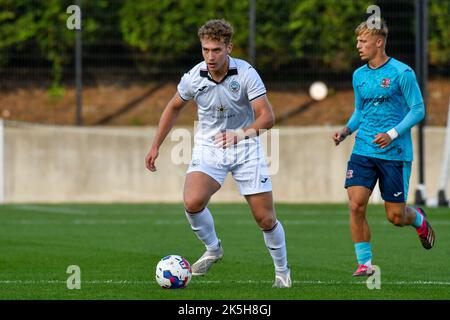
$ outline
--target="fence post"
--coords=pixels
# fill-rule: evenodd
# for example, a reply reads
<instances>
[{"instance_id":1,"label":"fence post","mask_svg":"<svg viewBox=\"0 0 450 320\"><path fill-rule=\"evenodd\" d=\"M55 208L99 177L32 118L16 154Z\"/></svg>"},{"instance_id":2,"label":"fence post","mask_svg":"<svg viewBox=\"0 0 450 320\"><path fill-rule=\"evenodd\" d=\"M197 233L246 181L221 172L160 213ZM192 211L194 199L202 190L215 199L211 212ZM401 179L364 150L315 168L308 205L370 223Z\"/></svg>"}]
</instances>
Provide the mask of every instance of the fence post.
<instances>
[{"instance_id":1,"label":"fence post","mask_svg":"<svg viewBox=\"0 0 450 320\"><path fill-rule=\"evenodd\" d=\"M0 204L4 203L4 123L3 119L0 118Z\"/></svg>"},{"instance_id":2,"label":"fence post","mask_svg":"<svg viewBox=\"0 0 450 320\"><path fill-rule=\"evenodd\" d=\"M256 35L256 5L255 0L249 0L249 47L248 52L250 63L255 69L256 67L256 43L255 39Z\"/></svg>"},{"instance_id":3,"label":"fence post","mask_svg":"<svg viewBox=\"0 0 450 320\"><path fill-rule=\"evenodd\" d=\"M416 22L416 42L415 65L418 83L420 88L421 89L426 110L427 93L428 61L427 47L428 25L428 0L416 0L415 16ZM415 193L415 205L424 205L426 201L425 187L424 158L424 128L426 120L426 111L425 114L425 118L419 123L418 130L418 161L419 177L418 186Z\"/></svg>"},{"instance_id":4,"label":"fence post","mask_svg":"<svg viewBox=\"0 0 450 320\"><path fill-rule=\"evenodd\" d=\"M76 3L80 8L80 12L81 18L80 16L81 24L80 29L75 30L76 34L75 55L75 68L76 96L76 125L80 126L83 122L82 115L82 19L81 0L77 0Z\"/></svg>"}]
</instances>

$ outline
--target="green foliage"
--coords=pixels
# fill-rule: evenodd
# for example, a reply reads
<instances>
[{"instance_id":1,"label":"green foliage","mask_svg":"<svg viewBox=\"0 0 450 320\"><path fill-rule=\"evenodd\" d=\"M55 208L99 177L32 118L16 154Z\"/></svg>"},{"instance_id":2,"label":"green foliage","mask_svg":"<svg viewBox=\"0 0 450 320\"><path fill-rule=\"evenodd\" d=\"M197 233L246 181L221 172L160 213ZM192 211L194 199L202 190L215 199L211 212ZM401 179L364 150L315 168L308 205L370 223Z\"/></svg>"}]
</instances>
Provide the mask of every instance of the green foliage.
<instances>
[{"instance_id":1,"label":"green foliage","mask_svg":"<svg viewBox=\"0 0 450 320\"><path fill-rule=\"evenodd\" d=\"M256 12L257 19L256 36L257 58L258 67L262 67L269 68L274 71L278 70L281 66L295 59L294 51L291 43L293 34L289 28L290 13L295 6L294 1L276 0L271 1L257 1Z\"/></svg>"},{"instance_id":2,"label":"green foliage","mask_svg":"<svg viewBox=\"0 0 450 320\"><path fill-rule=\"evenodd\" d=\"M429 34L429 50L430 64L438 66L450 65L450 1L446 0L436 0L430 1L429 14L430 27Z\"/></svg>"},{"instance_id":3,"label":"green foliage","mask_svg":"<svg viewBox=\"0 0 450 320\"><path fill-rule=\"evenodd\" d=\"M8 49L12 47L20 47L35 34L36 30L33 23L33 14L30 12L26 12L20 15L17 11L26 9L26 1L20 0L15 1L11 0L0 0L0 9L1 7L0 16L0 66L8 62Z\"/></svg>"},{"instance_id":4,"label":"green foliage","mask_svg":"<svg viewBox=\"0 0 450 320\"><path fill-rule=\"evenodd\" d=\"M234 43L237 49L234 53L241 57L244 53L242 48L245 48L248 36L247 15L247 1L234 1L220 0L214 1L192 0L138 0L134 1L126 1L120 11L120 26L124 41L132 48L140 51L141 64L157 63L175 61L182 54L198 48L199 59L201 54L197 35L198 28L208 20L218 18L225 18L234 26L236 33L234 39Z\"/></svg>"},{"instance_id":5,"label":"green foliage","mask_svg":"<svg viewBox=\"0 0 450 320\"><path fill-rule=\"evenodd\" d=\"M314 61L318 66L323 64L329 68L336 70L348 69L356 55L354 29L362 20L363 14L371 3L370 1L358 1L318 0L305 0L296 4L290 16L289 28L293 33L292 45L297 57L301 58L314 53Z\"/></svg>"},{"instance_id":6,"label":"green foliage","mask_svg":"<svg viewBox=\"0 0 450 320\"><path fill-rule=\"evenodd\" d=\"M124 41L134 50L137 64L141 72L146 73L152 70L152 65L158 62L164 62L176 59L179 54L187 50L196 43L196 38L191 35L195 25L194 15L195 1L151 0L126 1L119 12L120 20L120 28Z\"/></svg>"},{"instance_id":7,"label":"green foliage","mask_svg":"<svg viewBox=\"0 0 450 320\"><path fill-rule=\"evenodd\" d=\"M83 44L86 51L93 50L106 39L114 39L121 47L129 50L129 59L133 59L141 72L161 74L164 66L195 58L202 59L197 34L198 28L209 19L224 18L234 26L235 30L233 55L248 60L249 15L249 0L127 0L119 1L97 0L81 0L82 12ZM257 19L256 30L257 68L275 71L301 59L315 67L337 71L348 70L357 57L353 30L361 20L372 0L301 0L256 1ZM66 9L74 0L0 0L0 68L8 64L12 54L36 54L35 61L47 60L51 65L53 86L59 86L64 68L73 60L75 41L75 31L66 28L66 21L69 16ZM449 26L450 4L448 0L429 0L429 44L430 64L440 68L448 67L450 60L450 30Z\"/></svg>"},{"instance_id":8,"label":"green foliage","mask_svg":"<svg viewBox=\"0 0 450 320\"><path fill-rule=\"evenodd\" d=\"M54 82L50 88L48 89L47 93L50 98L55 101L59 99L64 97L66 91L65 88L60 85L59 84L59 83Z\"/></svg>"},{"instance_id":9,"label":"green foliage","mask_svg":"<svg viewBox=\"0 0 450 320\"><path fill-rule=\"evenodd\" d=\"M0 0L0 52L5 64L8 58L8 49L19 49L27 47L34 47L38 48L39 54L51 63L52 67L52 87L58 88L62 74L63 66L70 61L75 43L75 31L67 29L66 22L69 15L65 10L74 2L69 0L53 0L41 1L19 0ZM98 28L98 24L91 18L82 19L83 34L87 42L95 40L94 33ZM91 1L87 7L98 6L103 6L108 1Z\"/></svg>"}]
</instances>

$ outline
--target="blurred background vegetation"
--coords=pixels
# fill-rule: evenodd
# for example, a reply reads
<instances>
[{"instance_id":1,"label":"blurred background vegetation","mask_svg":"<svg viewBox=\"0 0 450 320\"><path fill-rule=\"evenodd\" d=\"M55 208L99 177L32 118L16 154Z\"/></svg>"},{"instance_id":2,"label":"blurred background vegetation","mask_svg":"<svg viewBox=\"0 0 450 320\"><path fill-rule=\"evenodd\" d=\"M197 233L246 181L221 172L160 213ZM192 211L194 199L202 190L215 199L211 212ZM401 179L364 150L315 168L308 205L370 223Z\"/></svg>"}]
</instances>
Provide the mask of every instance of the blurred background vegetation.
<instances>
[{"instance_id":1,"label":"blurred background vegetation","mask_svg":"<svg viewBox=\"0 0 450 320\"><path fill-rule=\"evenodd\" d=\"M161 79L175 79L202 59L196 30L208 19L224 18L231 22L235 29L233 56L248 59L249 33L249 0L216 0L212 1L196 0L82 0L83 56L83 76L86 81L125 79L142 80ZM321 78L339 85L348 86L351 73L359 63L355 46L354 28L366 18L365 11L370 4L378 4L390 28L388 53L413 66L415 49L414 0L301 0L258 0L256 4L256 58L255 65L265 79L283 84L307 82L314 78ZM74 4L75 0L0 0L0 76L3 84L14 82L38 81L46 85L56 85L73 79L75 32L66 28L67 6ZM430 77L448 77L450 66L450 0L434 0L429 2L429 55Z\"/></svg>"}]
</instances>

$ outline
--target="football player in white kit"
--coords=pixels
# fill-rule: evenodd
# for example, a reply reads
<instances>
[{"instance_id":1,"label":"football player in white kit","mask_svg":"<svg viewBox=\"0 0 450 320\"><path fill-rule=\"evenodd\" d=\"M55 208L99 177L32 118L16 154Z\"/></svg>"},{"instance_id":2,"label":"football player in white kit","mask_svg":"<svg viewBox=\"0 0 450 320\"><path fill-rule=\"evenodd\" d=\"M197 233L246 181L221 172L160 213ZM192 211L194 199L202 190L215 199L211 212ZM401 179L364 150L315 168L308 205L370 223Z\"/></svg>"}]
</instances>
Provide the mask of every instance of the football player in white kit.
<instances>
[{"instance_id":1,"label":"football player in white kit","mask_svg":"<svg viewBox=\"0 0 450 320\"><path fill-rule=\"evenodd\" d=\"M210 20L198 30L198 34L201 44L204 61L194 67L181 78L175 94L163 111L152 146L145 159L147 168L151 171L156 171L155 163L160 146L173 126L178 115L189 100L194 99L197 105L199 123L195 136L191 162L187 171L184 189L184 199L185 213L193 231L206 248L205 252L192 266L193 276L206 274L213 263L219 261L223 256L223 248L216 234L212 215L207 206L211 196L221 188L228 173L231 172L240 192L246 199L256 222L262 230L265 243L274 262L275 270L275 280L272 287L291 287L291 278L286 253L285 234L281 222L277 220L272 197L272 187L264 152L261 147L258 135L264 130L270 129L274 124L274 114L266 95L266 89L256 70L245 61L231 57L233 28L226 20Z\"/></svg>"}]
</instances>

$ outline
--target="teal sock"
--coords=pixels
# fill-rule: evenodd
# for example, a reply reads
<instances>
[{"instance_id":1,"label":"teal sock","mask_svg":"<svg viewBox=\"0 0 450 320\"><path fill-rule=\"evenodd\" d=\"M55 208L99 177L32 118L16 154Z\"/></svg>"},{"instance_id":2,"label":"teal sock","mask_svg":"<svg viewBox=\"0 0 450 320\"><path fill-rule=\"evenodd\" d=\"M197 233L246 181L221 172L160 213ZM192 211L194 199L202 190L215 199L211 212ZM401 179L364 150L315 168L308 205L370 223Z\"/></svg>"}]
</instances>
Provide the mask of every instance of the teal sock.
<instances>
[{"instance_id":1,"label":"teal sock","mask_svg":"<svg viewBox=\"0 0 450 320\"><path fill-rule=\"evenodd\" d=\"M364 264L372 259L371 243L367 242L360 242L353 245L355 245L355 249L357 260L358 260L358 264Z\"/></svg>"},{"instance_id":2,"label":"teal sock","mask_svg":"<svg viewBox=\"0 0 450 320\"><path fill-rule=\"evenodd\" d=\"M424 218L422 214L421 214L416 210L415 209L416 215L416 216L415 220L412 225L416 228L418 228L422 225L423 221Z\"/></svg>"}]
</instances>

